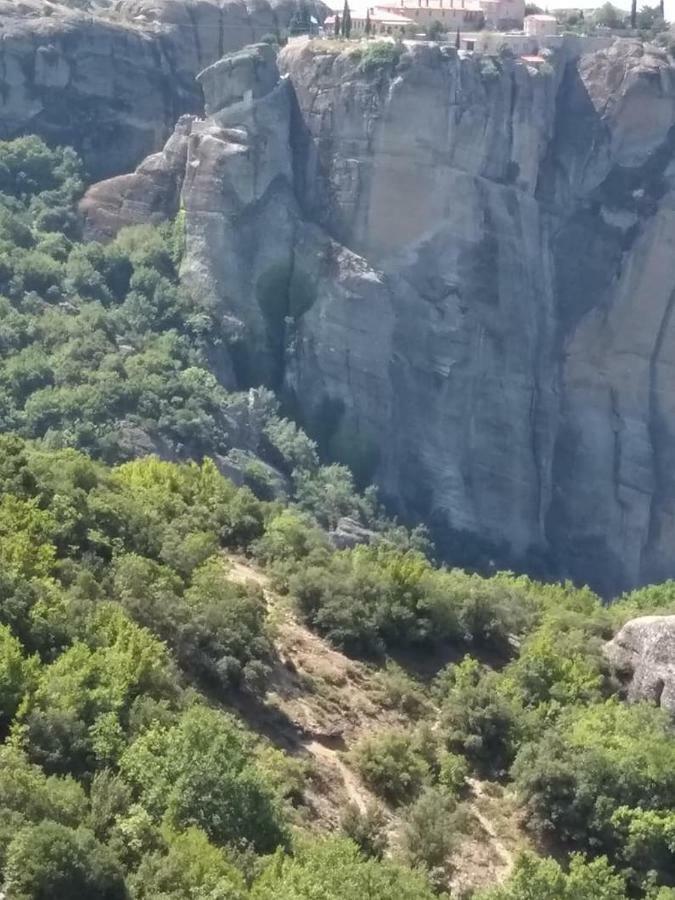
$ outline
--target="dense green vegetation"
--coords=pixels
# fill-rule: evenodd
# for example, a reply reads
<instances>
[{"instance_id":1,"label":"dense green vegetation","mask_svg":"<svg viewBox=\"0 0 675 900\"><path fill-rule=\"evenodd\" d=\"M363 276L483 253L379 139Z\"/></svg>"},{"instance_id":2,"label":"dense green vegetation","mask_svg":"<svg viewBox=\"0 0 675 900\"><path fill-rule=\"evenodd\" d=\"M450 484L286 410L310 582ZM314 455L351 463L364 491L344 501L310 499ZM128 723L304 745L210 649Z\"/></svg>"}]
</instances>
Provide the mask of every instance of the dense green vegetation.
<instances>
[{"instance_id":1,"label":"dense green vegetation","mask_svg":"<svg viewBox=\"0 0 675 900\"><path fill-rule=\"evenodd\" d=\"M606 878L610 898L625 881L635 890L671 882L673 867L675 745L666 715L646 704L627 706L617 699L599 652L599 642L648 595L637 591L609 612L589 593L500 574L489 580L434 568L413 548L396 546L386 533L375 547L334 552L315 522L229 484L210 462L176 465L150 457L109 468L73 450L48 450L7 435L0 440L0 592L0 693L4 742L0 775L0 865L19 896L73 895L154 897L187 895L173 876L227 886L222 896L256 896L304 896L328 858L346 869L341 885L372 878L385 897L392 878L406 886L408 876L357 853L382 854L374 824L352 819L344 828L358 843L299 847L285 793L255 738L219 707L205 704L207 695L226 703L234 691L260 696L274 655L271 626L259 589L232 583L220 548L240 548L265 559L302 614L302 586L323 559L325 572L364 565L368 576L349 587L355 609L372 604L387 650L444 643L474 653L440 671L430 697L395 665L383 671L384 702L404 705L421 723L406 730L375 734L353 749L353 764L374 792L402 812L401 863L433 874L463 833L465 780L473 773L514 781L533 829L593 858L601 853L615 869L578 863L575 878ZM260 875L240 848L259 855L294 846L299 856L276 861ZM572 877L552 864L536 876L555 886ZM410 876L410 897L426 897L424 878ZM429 727L433 703L440 709L440 728ZM655 597L665 606L672 596L665 585ZM196 854L200 862L186 868L180 861ZM522 896L515 874L511 897ZM498 669L479 659L501 660Z\"/></svg>"},{"instance_id":2,"label":"dense green vegetation","mask_svg":"<svg viewBox=\"0 0 675 900\"><path fill-rule=\"evenodd\" d=\"M240 394L222 386L231 383L229 356L221 338L216 312L181 287L177 273L182 251L182 217L161 228L142 226L125 229L109 245L79 242L76 202L84 188L81 165L72 150L49 150L39 139L30 137L0 144L0 429L32 438L41 437L49 448L75 447L111 463L155 451L165 457L201 459L205 455L221 454L262 497L302 495L302 506L316 512L317 501L328 516L375 514L376 509L355 494L351 474L341 466L320 467L315 446L293 423L278 417L275 397L264 388ZM332 508L322 504L326 491L332 495Z\"/></svg>"},{"instance_id":3,"label":"dense green vegetation","mask_svg":"<svg viewBox=\"0 0 675 900\"><path fill-rule=\"evenodd\" d=\"M607 609L591 591L502 573L489 578L433 566L423 531L409 532L383 519L372 489L360 495L344 466L320 467L314 445L293 423L280 418L270 393L230 394L217 379L225 359L213 313L185 294L177 276L181 250L180 221L164 228L129 228L107 246L80 243L75 203L84 185L75 155L28 138L0 145L0 625L0 880L9 899L96 898L143 900L429 900L443 892L469 827L471 782L479 777L515 794L530 831L557 859L523 854L506 884L480 895L487 900L613 900L634 896L671 900L675 893L675 747L671 720L649 703L626 705L605 664L601 644L630 616L675 609L675 586L670 583L632 592ZM237 583L229 573L228 550L246 554L264 568L294 615L341 650L363 657L377 674L382 707L400 713L400 725L362 737L343 757L400 825L393 841L381 807L345 809L338 836L318 838L303 815L302 765L244 726L232 709L261 707L276 660L274 618L259 587ZM336 551L326 533L346 514L373 528L369 545ZM220 474L217 462L241 460L245 484L237 486ZM426 661L425 680L407 671Z\"/></svg>"}]
</instances>

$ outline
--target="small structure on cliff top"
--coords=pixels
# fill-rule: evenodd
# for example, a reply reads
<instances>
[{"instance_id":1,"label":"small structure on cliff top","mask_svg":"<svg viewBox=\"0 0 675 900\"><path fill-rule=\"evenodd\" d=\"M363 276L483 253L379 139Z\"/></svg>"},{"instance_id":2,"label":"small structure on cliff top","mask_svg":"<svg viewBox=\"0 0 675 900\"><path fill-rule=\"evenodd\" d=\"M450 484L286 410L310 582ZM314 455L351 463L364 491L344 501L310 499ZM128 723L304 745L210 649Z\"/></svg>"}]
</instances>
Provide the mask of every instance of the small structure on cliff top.
<instances>
[{"instance_id":1,"label":"small structure on cliff top","mask_svg":"<svg viewBox=\"0 0 675 900\"><path fill-rule=\"evenodd\" d=\"M437 21L448 32L458 29L478 30L484 27L499 29L522 29L525 16L525 0L383 0L375 6L352 9L352 30L355 35L366 34L366 22L369 17L372 34L402 34L408 26L425 29ZM330 31L334 24L334 15L324 21L324 30ZM335 15L339 14L338 4L340 0L335 0Z\"/></svg>"},{"instance_id":2,"label":"small structure on cliff top","mask_svg":"<svg viewBox=\"0 0 675 900\"><path fill-rule=\"evenodd\" d=\"M397 12L393 12L381 7L370 7L351 11L351 36L357 37L369 35L383 35L400 36L404 34L407 27L415 25L411 19ZM324 32L333 35L337 13L325 19L323 24Z\"/></svg>"},{"instance_id":3,"label":"small structure on cliff top","mask_svg":"<svg viewBox=\"0 0 675 900\"><path fill-rule=\"evenodd\" d=\"M533 14L525 17L524 22L524 32L527 36L540 37L555 35L557 32L557 20L555 16L543 14Z\"/></svg>"}]
</instances>

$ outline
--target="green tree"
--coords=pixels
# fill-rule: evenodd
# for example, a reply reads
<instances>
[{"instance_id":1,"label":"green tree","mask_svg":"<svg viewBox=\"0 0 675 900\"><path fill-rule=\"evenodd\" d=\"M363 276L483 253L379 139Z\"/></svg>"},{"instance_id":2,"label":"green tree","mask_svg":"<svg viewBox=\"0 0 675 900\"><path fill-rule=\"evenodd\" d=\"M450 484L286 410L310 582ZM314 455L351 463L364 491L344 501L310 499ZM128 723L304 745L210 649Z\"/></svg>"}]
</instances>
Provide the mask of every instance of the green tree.
<instances>
[{"instance_id":1,"label":"green tree","mask_svg":"<svg viewBox=\"0 0 675 900\"><path fill-rule=\"evenodd\" d=\"M459 664L451 667L446 680L447 689L443 698L442 713L442 724L450 750L464 754L480 769L493 774L503 773L508 768L516 753L522 724L518 708L507 695L499 675L481 666L476 660L467 657Z\"/></svg>"},{"instance_id":2,"label":"green tree","mask_svg":"<svg viewBox=\"0 0 675 900\"><path fill-rule=\"evenodd\" d=\"M351 14L348 0L345 0L343 10L341 25L341 31L342 37L348 40L351 34Z\"/></svg>"},{"instance_id":3,"label":"green tree","mask_svg":"<svg viewBox=\"0 0 675 900\"><path fill-rule=\"evenodd\" d=\"M0 733L5 732L13 718L24 695L33 687L38 677L39 663L36 657L27 658L19 641L6 626L0 625Z\"/></svg>"},{"instance_id":4,"label":"green tree","mask_svg":"<svg viewBox=\"0 0 675 900\"><path fill-rule=\"evenodd\" d=\"M508 880L503 886L479 893L479 900L627 900L623 878L611 868L603 856L590 862L578 855L571 856L569 873L565 873L557 862L549 858L540 858L531 853L525 853L520 856Z\"/></svg>"},{"instance_id":5,"label":"green tree","mask_svg":"<svg viewBox=\"0 0 675 900\"><path fill-rule=\"evenodd\" d=\"M555 727L521 749L513 768L516 785L524 801L531 824L542 833L553 830L559 839L580 848L604 851L611 857L631 854L631 821L639 828L641 812L669 810L675 795L675 747L668 718L662 710L646 704L625 705L615 700L585 708L572 708L561 717ZM613 817L623 807L620 819L613 821Z\"/></svg>"},{"instance_id":6,"label":"green tree","mask_svg":"<svg viewBox=\"0 0 675 900\"><path fill-rule=\"evenodd\" d=\"M286 841L285 830L272 788L249 760L241 733L230 718L207 708L193 707L183 714L177 724L169 728L155 727L142 734L126 751L121 760L122 772L136 789L143 805L158 821L163 815L175 829L198 826L216 843L247 841L261 852L268 852Z\"/></svg>"},{"instance_id":7,"label":"green tree","mask_svg":"<svg viewBox=\"0 0 675 900\"><path fill-rule=\"evenodd\" d=\"M364 782L376 793L390 803L399 804L411 801L418 793L429 776L429 767L426 761L415 749L413 735L400 731L391 731L362 739L352 751L352 759Z\"/></svg>"},{"instance_id":8,"label":"green tree","mask_svg":"<svg viewBox=\"0 0 675 900\"><path fill-rule=\"evenodd\" d=\"M205 834L197 828L192 827L183 832L168 834L168 845L165 852L158 851L145 856L132 878L133 894L135 900L183 900L188 897L203 898L210 900L244 900L248 896L242 876L226 858L223 852L211 844Z\"/></svg>"},{"instance_id":9,"label":"green tree","mask_svg":"<svg viewBox=\"0 0 675 900\"><path fill-rule=\"evenodd\" d=\"M74 830L58 823L45 821L20 830L9 846L5 871L5 888L8 896L16 900L78 900L87 897L95 897L99 900L126 900L128 895L122 874L115 860L105 847L97 842L92 833L82 828Z\"/></svg>"},{"instance_id":10,"label":"green tree","mask_svg":"<svg viewBox=\"0 0 675 900\"><path fill-rule=\"evenodd\" d=\"M623 27L624 21L624 16L621 10L611 4L611 2L607 2L595 11L594 16L595 23L612 29L619 29Z\"/></svg>"},{"instance_id":11,"label":"green tree","mask_svg":"<svg viewBox=\"0 0 675 900\"><path fill-rule=\"evenodd\" d=\"M423 876L389 862L364 859L351 841L333 838L306 844L299 848L294 857L277 856L272 859L265 871L254 883L251 893L251 900L354 900L358 898L377 900L430 900L437 896L432 892Z\"/></svg>"},{"instance_id":12,"label":"green tree","mask_svg":"<svg viewBox=\"0 0 675 900\"><path fill-rule=\"evenodd\" d=\"M300 2L295 11L289 23L289 33L293 35L310 34L312 26L309 10L305 2Z\"/></svg>"},{"instance_id":13,"label":"green tree","mask_svg":"<svg viewBox=\"0 0 675 900\"><path fill-rule=\"evenodd\" d=\"M340 827L345 836L355 843L363 855L367 858L381 859L387 848L386 819L380 807L374 803L369 805L363 812L355 803L350 803L345 810L340 820Z\"/></svg>"},{"instance_id":14,"label":"green tree","mask_svg":"<svg viewBox=\"0 0 675 900\"><path fill-rule=\"evenodd\" d=\"M464 828L462 811L447 793L434 787L427 787L405 811L401 836L401 849L403 860L412 868L425 867L430 870L442 870L448 866L451 854L457 847L461 833Z\"/></svg>"}]
</instances>

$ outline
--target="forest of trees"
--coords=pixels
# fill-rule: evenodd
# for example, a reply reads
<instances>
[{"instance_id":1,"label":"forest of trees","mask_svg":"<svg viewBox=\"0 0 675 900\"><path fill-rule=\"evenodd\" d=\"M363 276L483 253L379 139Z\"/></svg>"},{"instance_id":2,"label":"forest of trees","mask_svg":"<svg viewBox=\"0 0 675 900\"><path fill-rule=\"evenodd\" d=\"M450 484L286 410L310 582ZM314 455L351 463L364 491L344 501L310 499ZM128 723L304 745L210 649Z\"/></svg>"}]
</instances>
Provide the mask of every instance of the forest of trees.
<instances>
[{"instance_id":1,"label":"forest of trees","mask_svg":"<svg viewBox=\"0 0 675 900\"><path fill-rule=\"evenodd\" d=\"M437 873L462 827L462 810L469 777L514 791L539 854L523 853L505 883L480 895L481 900L618 900L630 897L675 899L675 747L671 721L653 704L625 704L602 655L602 645L629 617L654 611L675 612L675 582L633 592L606 608L591 591L500 573L488 578L435 565L423 533L398 527L382 514L372 489L361 495L344 466L321 466L314 443L279 414L272 394L230 394L217 382L217 321L180 287L181 224L127 229L107 246L79 241L76 202L84 186L77 156L27 138L0 144L0 854L0 881L9 900L89 898L147 900L430 900L447 889ZM338 648L388 673L391 694L408 715L408 727L374 733L351 748L345 758L387 809L402 811L405 828L400 847L390 847L379 816L349 811L337 833L317 836L299 813L297 761L242 724L233 702L261 703L276 655L273 624L261 588L238 584L229 575L227 553L236 551L263 568L295 616ZM455 659L426 682L415 681L390 659L431 655L440 647L453 647ZM336 551L326 533L345 514L376 532L370 545ZM245 485L233 485L212 460L239 447L243 431L251 448Z\"/></svg>"}]
</instances>

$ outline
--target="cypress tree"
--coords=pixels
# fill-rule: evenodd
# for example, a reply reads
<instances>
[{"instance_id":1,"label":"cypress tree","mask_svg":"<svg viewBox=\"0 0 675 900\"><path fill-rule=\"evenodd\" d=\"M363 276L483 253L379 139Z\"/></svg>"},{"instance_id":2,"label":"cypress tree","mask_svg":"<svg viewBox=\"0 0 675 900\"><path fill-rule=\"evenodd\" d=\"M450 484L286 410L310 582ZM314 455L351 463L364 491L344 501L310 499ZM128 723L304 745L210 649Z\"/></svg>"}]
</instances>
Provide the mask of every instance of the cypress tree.
<instances>
[{"instance_id":1,"label":"cypress tree","mask_svg":"<svg viewBox=\"0 0 675 900\"><path fill-rule=\"evenodd\" d=\"M339 14L336 13L334 19L334 36L336 39L340 37L341 31L341 20Z\"/></svg>"},{"instance_id":2,"label":"cypress tree","mask_svg":"<svg viewBox=\"0 0 675 900\"><path fill-rule=\"evenodd\" d=\"M460 35L460 31L459 26L457 29L455 42L455 46L459 51L461 44Z\"/></svg>"},{"instance_id":3,"label":"cypress tree","mask_svg":"<svg viewBox=\"0 0 675 900\"><path fill-rule=\"evenodd\" d=\"M343 37L349 40L351 31L351 17L349 5L348 0L345 0L343 11L341 31Z\"/></svg>"},{"instance_id":4,"label":"cypress tree","mask_svg":"<svg viewBox=\"0 0 675 900\"><path fill-rule=\"evenodd\" d=\"M366 36L370 36L371 32L371 28L370 11L368 7L367 11L364 29Z\"/></svg>"}]
</instances>

